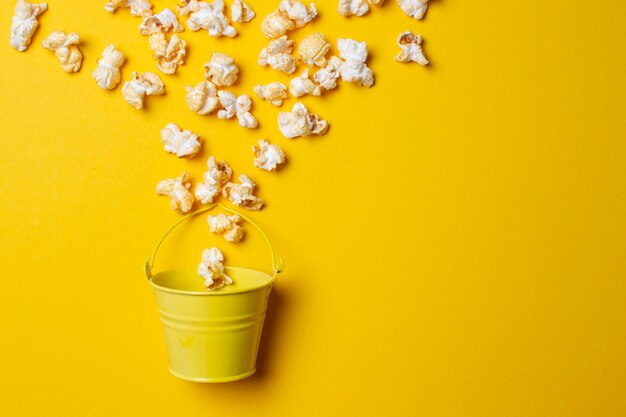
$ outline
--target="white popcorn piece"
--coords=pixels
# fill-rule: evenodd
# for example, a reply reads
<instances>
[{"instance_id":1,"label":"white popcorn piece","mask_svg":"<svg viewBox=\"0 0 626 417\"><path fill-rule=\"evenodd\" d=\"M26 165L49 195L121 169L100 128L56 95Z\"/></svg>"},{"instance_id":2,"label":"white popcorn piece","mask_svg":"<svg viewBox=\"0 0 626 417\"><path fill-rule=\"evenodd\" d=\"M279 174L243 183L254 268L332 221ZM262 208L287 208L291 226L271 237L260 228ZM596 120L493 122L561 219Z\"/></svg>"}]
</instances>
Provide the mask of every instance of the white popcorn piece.
<instances>
[{"instance_id":1,"label":"white popcorn piece","mask_svg":"<svg viewBox=\"0 0 626 417\"><path fill-rule=\"evenodd\" d=\"M269 102L275 106L280 106L283 104L283 100L288 98L286 87L285 85L279 82L272 82L266 85L255 85L254 90L255 94L261 99Z\"/></svg>"},{"instance_id":2,"label":"white popcorn piece","mask_svg":"<svg viewBox=\"0 0 626 417\"><path fill-rule=\"evenodd\" d=\"M223 109L219 110L216 116L221 119L229 119L233 117L236 113L236 105L237 97L232 93L228 92L224 90L220 90L216 93L219 99L219 102Z\"/></svg>"},{"instance_id":3,"label":"white popcorn piece","mask_svg":"<svg viewBox=\"0 0 626 417\"><path fill-rule=\"evenodd\" d=\"M249 96L244 94L238 97L236 103L236 113L238 120L240 126L245 128L252 129L258 127L258 122L256 118L252 115L250 111L252 102Z\"/></svg>"},{"instance_id":4,"label":"white popcorn piece","mask_svg":"<svg viewBox=\"0 0 626 417\"><path fill-rule=\"evenodd\" d=\"M302 137L312 135L321 135L327 132L328 126L327 122L321 119L318 115L308 112L308 110L303 104L298 102L293 107L291 112L281 112L278 116L278 121L279 129L285 137L290 139L298 137Z\"/></svg>"},{"instance_id":5,"label":"white popcorn piece","mask_svg":"<svg viewBox=\"0 0 626 417\"><path fill-rule=\"evenodd\" d=\"M116 49L114 45L108 45L103 52L102 58L98 60L96 69L93 71L92 76L102 90L110 90L115 88L121 80L120 68L123 64L125 60L125 54Z\"/></svg>"},{"instance_id":6,"label":"white popcorn piece","mask_svg":"<svg viewBox=\"0 0 626 417\"><path fill-rule=\"evenodd\" d=\"M267 15L262 22L261 26L262 32L265 37L269 39L275 39L285 35L287 31L295 29L295 23L291 20L290 20L286 14L277 9L273 12Z\"/></svg>"},{"instance_id":7,"label":"white popcorn piece","mask_svg":"<svg viewBox=\"0 0 626 417\"><path fill-rule=\"evenodd\" d=\"M217 86L231 86L236 81L239 70L232 57L226 54L218 52L213 52L209 63L205 64L205 78L207 81L211 81Z\"/></svg>"},{"instance_id":8,"label":"white popcorn piece","mask_svg":"<svg viewBox=\"0 0 626 417\"><path fill-rule=\"evenodd\" d=\"M298 98L308 94L312 95L317 96L321 95L321 87L317 85L309 78L308 69L305 69L301 75L294 78L290 81L289 91L294 97Z\"/></svg>"},{"instance_id":9,"label":"white popcorn piece","mask_svg":"<svg viewBox=\"0 0 626 417\"><path fill-rule=\"evenodd\" d=\"M293 40L289 40L286 35L285 35L271 41L268 46L262 49L258 60L259 66L265 66L269 65L272 69L290 74L294 72L296 68L296 59L291 54L295 46L295 42Z\"/></svg>"},{"instance_id":10,"label":"white popcorn piece","mask_svg":"<svg viewBox=\"0 0 626 417\"><path fill-rule=\"evenodd\" d=\"M343 16L347 17L352 16L362 16L369 11L369 7L368 3L364 0L339 0L338 9L338 13Z\"/></svg>"},{"instance_id":11,"label":"white popcorn piece","mask_svg":"<svg viewBox=\"0 0 626 417\"><path fill-rule=\"evenodd\" d=\"M258 140L258 145L253 145L252 149L254 154L254 166L269 171L273 171L276 169L277 165L285 163L286 159L283 150L275 144L271 144L266 140Z\"/></svg>"},{"instance_id":12,"label":"white popcorn piece","mask_svg":"<svg viewBox=\"0 0 626 417\"><path fill-rule=\"evenodd\" d=\"M31 41L33 35L39 24L37 17L41 14L46 11L48 7L46 3L38 4L30 3L24 0L18 0L15 6L10 33L10 45L18 51L21 52L27 49Z\"/></svg>"},{"instance_id":13,"label":"white popcorn piece","mask_svg":"<svg viewBox=\"0 0 626 417\"><path fill-rule=\"evenodd\" d=\"M420 34L416 35L410 31L407 31L400 34L397 39L397 43L401 50L394 59L399 62L415 62L421 65L426 65L429 63L428 59L424 56L422 48L422 38Z\"/></svg>"},{"instance_id":14,"label":"white popcorn piece","mask_svg":"<svg viewBox=\"0 0 626 417\"><path fill-rule=\"evenodd\" d=\"M171 198L171 208L179 214L184 214L188 212L192 209L194 201L194 196L189 190L191 185L189 181L191 175L187 172L183 172L179 177L166 179L159 182L156 187L156 191L157 195L166 196Z\"/></svg>"},{"instance_id":15,"label":"white popcorn piece","mask_svg":"<svg viewBox=\"0 0 626 417\"><path fill-rule=\"evenodd\" d=\"M216 216L209 215L207 220L209 225L210 231L213 233L222 234L225 240L231 242L237 242L241 241L245 233L245 229L238 224L242 220L239 215L227 216L223 214L220 214Z\"/></svg>"},{"instance_id":16,"label":"white popcorn piece","mask_svg":"<svg viewBox=\"0 0 626 417\"><path fill-rule=\"evenodd\" d=\"M251 21L256 15L254 11L248 4L241 0L234 0L231 6L231 18L233 22L245 23Z\"/></svg>"},{"instance_id":17,"label":"white popcorn piece","mask_svg":"<svg viewBox=\"0 0 626 417\"><path fill-rule=\"evenodd\" d=\"M185 30L178 20L177 16L173 12L172 10L165 8L159 13L144 18L139 28L139 32L141 35L148 36L158 32L165 32L169 31L176 32L181 32Z\"/></svg>"},{"instance_id":18,"label":"white popcorn piece","mask_svg":"<svg viewBox=\"0 0 626 417\"><path fill-rule=\"evenodd\" d=\"M317 16L317 11L315 6L312 2L308 7L298 0L282 0L279 6L279 10L286 14L289 19L294 22L296 29L304 26Z\"/></svg>"},{"instance_id":19,"label":"white popcorn piece","mask_svg":"<svg viewBox=\"0 0 626 417\"><path fill-rule=\"evenodd\" d=\"M232 279L224 273L224 268L223 264L224 258L220 250L215 247L211 247L210 249L204 249L202 255L202 259L198 267L197 272L198 275L205 279L204 287L209 291L218 289L233 283Z\"/></svg>"},{"instance_id":20,"label":"white popcorn piece","mask_svg":"<svg viewBox=\"0 0 626 417\"><path fill-rule=\"evenodd\" d=\"M78 72L82 65L83 56L78 47L79 39L79 35L73 32L69 34L66 34L62 31L53 31L46 40L42 41L42 47L51 51L53 51L59 60L64 71L71 73Z\"/></svg>"},{"instance_id":21,"label":"white popcorn piece","mask_svg":"<svg viewBox=\"0 0 626 417\"><path fill-rule=\"evenodd\" d=\"M202 29L206 29L211 37L218 37L223 35L229 37L234 37L237 33L235 29L230 23L224 14L224 7L225 5L223 0L215 0L211 3L194 0L183 0L181 5L178 6L179 13L184 16L188 16L187 24L190 30L195 31Z\"/></svg>"},{"instance_id":22,"label":"white popcorn piece","mask_svg":"<svg viewBox=\"0 0 626 417\"><path fill-rule=\"evenodd\" d=\"M325 56L330 48L331 46L321 33L317 32L304 38L298 47L297 53L299 61L307 65L323 67L326 65L326 60Z\"/></svg>"},{"instance_id":23,"label":"white popcorn piece","mask_svg":"<svg viewBox=\"0 0 626 417\"><path fill-rule=\"evenodd\" d=\"M319 86L325 90L329 90L333 89L337 87L337 80L340 76L340 69L343 63L343 62L340 58L333 56L327 61L327 65L323 68L317 71L314 75L314 80Z\"/></svg>"},{"instance_id":24,"label":"white popcorn piece","mask_svg":"<svg viewBox=\"0 0 626 417\"><path fill-rule=\"evenodd\" d=\"M162 72L166 74L172 74L176 73L178 66L184 64L186 56L186 42L175 34L172 35L169 42L163 32L157 32L149 36L150 46L154 53L153 58L156 62L157 68Z\"/></svg>"},{"instance_id":25,"label":"white popcorn piece","mask_svg":"<svg viewBox=\"0 0 626 417\"><path fill-rule=\"evenodd\" d=\"M344 60L340 69L340 73L343 80L349 82L353 82L369 88L374 84L374 76L372 71L365 63L368 55L366 41L358 42L351 39L346 39L338 38L338 48L340 55Z\"/></svg>"},{"instance_id":26,"label":"white popcorn piece","mask_svg":"<svg viewBox=\"0 0 626 417\"><path fill-rule=\"evenodd\" d=\"M409 16L419 20L423 18L427 10L428 6L428 0L396 0L398 4L404 13Z\"/></svg>"},{"instance_id":27,"label":"white popcorn piece","mask_svg":"<svg viewBox=\"0 0 626 417\"><path fill-rule=\"evenodd\" d=\"M143 102L146 95L161 95L165 93L165 87L163 82L158 75L150 72L141 73L141 75L136 72L133 72L131 80L125 83L122 89L122 93L127 103L137 110L142 109L144 104Z\"/></svg>"},{"instance_id":28,"label":"white popcorn piece","mask_svg":"<svg viewBox=\"0 0 626 417\"><path fill-rule=\"evenodd\" d=\"M153 14L152 11L153 5L147 0L110 0L104 7L105 10L113 14L117 9L122 8L130 8L130 15L137 17L147 17Z\"/></svg>"},{"instance_id":29,"label":"white popcorn piece","mask_svg":"<svg viewBox=\"0 0 626 417\"><path fill-rule=\"evenodd\" d=\"M199 152L202 143L202 139L199 135L188 130L183 130L176 124L171 123L161 130L161 138L166 152L174 154L180 158L192 158Z\"/></svg>"},{"instance_id":30,"label":"white popcorn piece","mask_svg":"<svg viewBox=\"0 0 626 417\"><path fill-rule=\"evenodd\" d=\"M382 6L384 0L367 0L367 2L369 5Z\"/></svg>"},{"instance_id":31,"label":"white popcorn piece","mask_svg":"<svg viewBox=\"0 0 626 417\"><path fill-rule=\"evenodd\" d=\"M247 175L243 174L239 176L240 185L239 183L228 182L222 189L222 195L234 204L248 210L260 210L263 205L263 199L260 198L253 195L255 184Z\"/></svg>"},{"instance_id":32,"label":"white popcorn piece","mask_svg":"<svg viewBox=\"0 0 626 417\"><path fill-rule=\"evenodd\" d=\"M203 204L207 204L213 202L216 196L220 193L222 186L230 180L232 176L232 170L227 162L223 161L217 162L214 156L208 158L207 163L208 171L203 174L203 178L204 182L196 184L195 197Z\"/></svg>"},{"instance_id":33,"label":"white popcorn piece","mask_svg":"<svg viewBox=\"0 0 626 417\"><path fill-rule=\"evenodd\" d=\"M187 92L186 99L189 107L192 111L201 115L207 115L214 111L218 108L219 100L217 96L217 90L214 84L208 81L203 81L193 87L189 86L185 87Z\"/></svg>"}]
</instances>

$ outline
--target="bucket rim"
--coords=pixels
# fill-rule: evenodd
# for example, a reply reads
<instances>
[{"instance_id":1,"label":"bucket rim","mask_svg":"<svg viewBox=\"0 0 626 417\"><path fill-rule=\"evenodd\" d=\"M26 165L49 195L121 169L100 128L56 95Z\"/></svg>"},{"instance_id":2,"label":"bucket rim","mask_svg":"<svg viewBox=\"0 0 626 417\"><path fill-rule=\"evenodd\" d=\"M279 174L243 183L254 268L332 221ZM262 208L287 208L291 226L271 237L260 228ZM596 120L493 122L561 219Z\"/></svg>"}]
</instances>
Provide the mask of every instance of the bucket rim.
<instances>
[{"instance_id":1,"label":"bucket rim","mask_svg":"<svg viewBox=\"0 0 626 417\"><path fill-rule=\"evenodd\" d=\"M266 283L252 287L225 292L219 291L195 291L179 290L166 287L157 284L153 282L154 278L160 275L171 271L192 269L194 267L188 267L172 268L161 271L150 278L149 282L153 289L165 292L184 295L211 296L225 296L250 292L258 290L269 286L270 287L275 283L275 275L273 276L266 272L252 268L228 266L223 268L226 270L252 271L263 274L269 277L269 279Z\"/></svg>"}]
</instances>

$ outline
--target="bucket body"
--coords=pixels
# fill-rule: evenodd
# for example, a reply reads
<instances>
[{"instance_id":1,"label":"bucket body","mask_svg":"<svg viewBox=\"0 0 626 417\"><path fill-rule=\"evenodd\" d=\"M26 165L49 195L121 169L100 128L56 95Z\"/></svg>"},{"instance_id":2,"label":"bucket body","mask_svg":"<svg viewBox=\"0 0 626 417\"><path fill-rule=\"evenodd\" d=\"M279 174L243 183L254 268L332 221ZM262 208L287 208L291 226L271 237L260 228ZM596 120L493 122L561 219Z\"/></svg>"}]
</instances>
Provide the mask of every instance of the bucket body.
<instances>
[{"instance_id":1,"label":"bucket body","mask_svg":"<svg viewBox=\"0 0 626 417\"><path fill-rule=\"evenodd\" d=\"M274 280L269 274L248 268L225 267L225 272L235 283L214 291L206 291L203 286L204 280L196 274L195 268L183 268L164 271L152 276L150 282L155 291L158 308L163 328L169 360L171 373L177 377L196 382L226 382L241 379L251 375L255 372L257 354L269 296Z\"/></svg>"}]
</instances>

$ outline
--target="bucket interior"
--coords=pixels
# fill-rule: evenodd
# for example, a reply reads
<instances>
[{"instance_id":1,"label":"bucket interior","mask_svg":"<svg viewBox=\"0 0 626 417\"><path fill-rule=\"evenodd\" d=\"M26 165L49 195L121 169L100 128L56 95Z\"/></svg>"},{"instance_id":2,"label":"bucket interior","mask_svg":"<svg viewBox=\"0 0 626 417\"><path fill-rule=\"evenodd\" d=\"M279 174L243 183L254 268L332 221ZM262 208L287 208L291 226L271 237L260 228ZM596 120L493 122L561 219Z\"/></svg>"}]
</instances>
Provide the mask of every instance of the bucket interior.
<instances>
[{"instance_id":1,"label":"bucket interior","mask_svg":"<svg viewBox=\"0 0 626 417\"><path fill-rule=\"evenodd\" d=\"M249 291L269 285L273 282L273 277L264 272L246 268L236 267L225 267L225 273L234 280L233 284L227 285L217 290L207 291L204 287L204 279L197 274L197 268L193 267L187 267L168 270L160 272L152 277L150 281L153 286L163 291L181 293L191 293L201 295L212 295L229 294Z\"/></svg>"}]
</instances>

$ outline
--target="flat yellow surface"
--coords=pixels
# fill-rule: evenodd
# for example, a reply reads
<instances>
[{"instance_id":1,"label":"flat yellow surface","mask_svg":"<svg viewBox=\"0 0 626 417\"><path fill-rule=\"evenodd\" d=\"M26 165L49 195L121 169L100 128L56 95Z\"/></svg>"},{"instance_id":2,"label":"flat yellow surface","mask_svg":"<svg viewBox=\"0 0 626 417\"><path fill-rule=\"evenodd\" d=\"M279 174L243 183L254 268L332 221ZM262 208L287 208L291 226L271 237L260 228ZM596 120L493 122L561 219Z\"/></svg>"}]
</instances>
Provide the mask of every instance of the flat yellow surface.
<instances>
[{"instance_id":1,"label":"flat yellow surface","mask_svg":"<svg viewBox=\"0 0 626 417\"><path fill-rule=\"evenodd\" d=\"M626 414L626 246L625 3L472 1L434 0L423 22L406 17L392 0L361 18L343 19L336 11L337 0L315 1L321 14L315 22L293 34L295 41L320 30L334 43L339 36L367 40L377 84L371 89L346 84L322 97L305 97L301 101L331 124L327 136L286 140L276 126L279 109L252 96L260 129L244 130L234 121L194 115L185 105L184 85L199 83L212 50L232 54L241 68L240 81L230 91L251 94L253 85L290 78L255 63L263 44L260 22L279 2L248 0L259 16L249 24L237 25L239 37L214 39L203 32L181 34L190 43L188 61L175 76L163 76L168 95L148 98L146 110L136 112L124 102L120 90L101 92L90 76L104 47L112 42L127 54L123 80L134 71L156 71L147 40L136 33L139 20L123 10L114 15L104 12L102 1L51 0L29 50L20 54L8 44L13 1L0 4L0 107L1 111L0 192L0 283L0 413L4 416L480 416L622 416ZM142 273L143 263L161 234L180 217L153 190L158 181L188 170L198 181L211 154L230 162L236 174L246 173L258 183L267 208L250 215L264 227L287 263L272 295L256 375L244 381L221 385L196 385L170 376L154 296ZM232 245L210 234L203 215L172 236L157 261L155 269L196 264L204 247L218 245L231 265L270 269L269 251L250 227L245 243ZM79 74L64 74L55 56L39 44L54 29L79 32L86 61ZM171 121L206 137L203 153L189 162L164 152L158 132ZM431 67L394 63L396 35L407 28L423 34ZM253 167L251 147L261 137L283 146L289 161L284 170L271 174ZM175 6L175 0L154 1L158 8Z\"/></svg>"}]
</instances>

